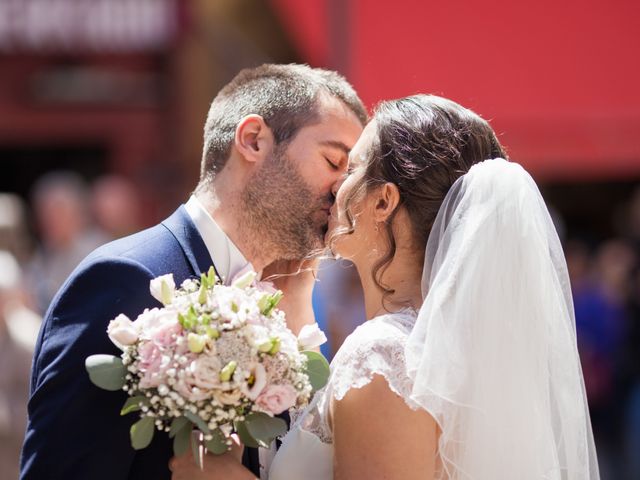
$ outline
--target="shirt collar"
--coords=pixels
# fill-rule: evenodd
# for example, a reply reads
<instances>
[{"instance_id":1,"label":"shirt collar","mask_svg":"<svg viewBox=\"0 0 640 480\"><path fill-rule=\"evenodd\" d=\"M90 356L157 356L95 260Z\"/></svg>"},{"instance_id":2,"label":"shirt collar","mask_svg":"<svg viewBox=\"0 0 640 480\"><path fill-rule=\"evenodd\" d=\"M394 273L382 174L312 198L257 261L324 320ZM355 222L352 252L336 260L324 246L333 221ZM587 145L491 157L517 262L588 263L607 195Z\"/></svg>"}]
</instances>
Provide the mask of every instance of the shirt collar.
<instances>
[{"instance_id":1,"label":"shirt collar","mask_svg":"<svg viewBox=\"0 0 640 480\"><path fill-rule=\"evenodd\" d=\"M185 209L193 221L198 231L201 236L215 266L218 275L222 278L223 282L227 284L239 273L249 268L253 270L252 266L223 230L219 226L214 220L195 195L191 195L188 201L185 205Z\"/></svg>"}]
</instances>

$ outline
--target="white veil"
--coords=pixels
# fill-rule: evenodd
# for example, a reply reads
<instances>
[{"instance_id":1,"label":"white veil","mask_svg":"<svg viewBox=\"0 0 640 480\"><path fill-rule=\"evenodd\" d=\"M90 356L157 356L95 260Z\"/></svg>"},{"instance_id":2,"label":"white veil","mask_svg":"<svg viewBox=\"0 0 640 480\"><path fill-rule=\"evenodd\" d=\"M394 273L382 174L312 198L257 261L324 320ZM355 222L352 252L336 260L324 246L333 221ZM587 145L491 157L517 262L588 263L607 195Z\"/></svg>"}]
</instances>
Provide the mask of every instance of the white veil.
<instances>
[{"instance_id":1,"label":"white veil","mask_svg":"<svg viewBox=\"0 0 640 480\"><path fill-rule=\"evenodd\" d=\"M438 479L523 480L534 479L593 480L599 478L597 462L577 345L573 306L566 264L560 242L545 204L533 179L517 164L499 158L477 164L453 185L438 214L427 245L422 286L425 299L407 343L406 354L408 374L414 382L411 399L433 415L441 430L438 447L443 469Z\"/></svg>"}]
</instances>

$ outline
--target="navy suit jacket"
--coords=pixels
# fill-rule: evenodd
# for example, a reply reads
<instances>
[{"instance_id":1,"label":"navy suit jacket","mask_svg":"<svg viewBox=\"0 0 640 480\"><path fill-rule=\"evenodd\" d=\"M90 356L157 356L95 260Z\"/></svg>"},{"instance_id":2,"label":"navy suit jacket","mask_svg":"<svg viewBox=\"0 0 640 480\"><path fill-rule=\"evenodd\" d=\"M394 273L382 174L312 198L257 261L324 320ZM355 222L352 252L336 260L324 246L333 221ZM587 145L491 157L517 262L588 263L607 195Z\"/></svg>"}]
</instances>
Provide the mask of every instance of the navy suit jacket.
<instances>
[{"instance_id":1,"label":"navy suit jacket","mask_svg":"<svg viewBox=\"0 0 640 480\"><path fill-rule=\"evenodd\" d=\"M138 419L135 414L120 416L119 412L127 397L125 393L102 390L91 383L84 365L87 356L102 353L117 355L121 353L111 342L106 333L108 322L122 312L134 320L144 309L160 305L149 293L149 281L158 275L173 273L176 284L207 271L212 261L204 243L183 205L169 218L157 226L101 247L88 256L69 277L54 299L44 319L34 354L28 410L29 417L21 459L21 480L79 480L170 479L168 463L172 453L172 445L166 433L155 432L153 442L145 449L136 452L130 445L129 428ZM259 476L257 449L245 449L244 464Z\"/></svg>"}]
</instances>

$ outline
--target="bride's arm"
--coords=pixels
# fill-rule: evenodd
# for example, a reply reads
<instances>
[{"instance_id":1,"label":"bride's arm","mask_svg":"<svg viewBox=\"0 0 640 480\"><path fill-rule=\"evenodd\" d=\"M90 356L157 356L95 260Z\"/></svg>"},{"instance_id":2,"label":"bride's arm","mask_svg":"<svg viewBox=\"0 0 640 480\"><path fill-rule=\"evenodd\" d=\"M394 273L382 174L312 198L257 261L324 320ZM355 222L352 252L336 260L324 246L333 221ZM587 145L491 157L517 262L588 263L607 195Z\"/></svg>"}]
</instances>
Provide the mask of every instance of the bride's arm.
<instances>
[{"instance_id":1,"label":"bride's arm","mask_svg":"<svg viewBox=\"0 0 640 480\"><path fill-rule=\"evenodd\" d=\"M383 376L376 375L370 383L364 387L351 389L341 401L334 401L332 413L333 434L335 451L334 466L334 480L350 480L367 479L430 480L434 478L438 430L436 422L427 412L410 410L403 399L391 391Z\"/></svg>"}]
</instances>

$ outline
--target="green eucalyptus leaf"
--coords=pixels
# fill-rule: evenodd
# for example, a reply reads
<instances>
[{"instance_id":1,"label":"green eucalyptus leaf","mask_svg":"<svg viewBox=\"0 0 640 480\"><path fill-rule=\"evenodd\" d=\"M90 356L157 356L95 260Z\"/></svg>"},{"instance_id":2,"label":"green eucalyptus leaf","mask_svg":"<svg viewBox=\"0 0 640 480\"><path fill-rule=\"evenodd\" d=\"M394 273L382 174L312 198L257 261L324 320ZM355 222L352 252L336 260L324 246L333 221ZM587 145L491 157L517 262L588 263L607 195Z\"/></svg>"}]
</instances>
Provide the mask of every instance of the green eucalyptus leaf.
<instances>
[{"instance_id":1,"label":"green eucalyptus leaf","mask_svg":"<svg viewBox=\"0 0 640 480\"><path fill-rule=\"evenodd\" d=\"M258 443L251 435L248 431L246 425L244 421L240 422L236 422L234 426L235 430L239 437L243 445L250 448L257 448L260 446Z\"/></svg>"},{"instance_id":2,"label":"green eucalyptus leaf","mask_svg":"<svg viewBox=\"0 0 640 480\"><path fill-rule=\"evenodd\" d=\"M139 450L148 446L152 441L155 429L154 420L152 417L145 416L140 420L133 424L130 430L131 443L134 449Z\"/></svg>"},{"instance_id":3,"label":"green eucalyptus leaf","mask_svg":"<svg viewBox=\"0 0 640 480\"><path fill-rule=\"evenodd\" d=\"M319 390L327 384L330 374L330 369L329 364L325 357L321 354L313 351L305 351L301 353L307 357L306 371L311 385L315 391Z\"/></svg>"},{"instance_id":4,"label":"green eucalyptus leaf","mask_svg":"<svg viewBox=\"0 0 640 480\"><path fill-rule=\"evenodd\" d=\"M218 428L211 432L213 439L205 441L205 445L207 450L217 455L223 454L229 450L229 448L226 443L226 439L222 431Z\"/></svg>"},{"instance_id":5,"label":"green eucalyptus leaf","mask_svg":"<svg viewBox=\"0 0 640 480\"><path fill-rule=\"evenodd\" d=\"M197 415L187 410L184 414L185 417L198 427L199 430L205 434L207 434L211 433L209 428L205 422Z\"/></svg>"},{"instance_id":6,"label":"green eucalyptus leaf","mask_svg":"<svg viewBox=\"0 0 640 480\"><path fill-rule=\"evenodd\" d=\"M119 390L124 386L125 382L126 369L121 359L112 355L99 354L89 356L85 361L85 366L91 381L97 386L106 390L115 391Z\"/></svg>"},{"instance_id":7,"label":"green eucalyptus leaf","mask_svg":"<svg viewBox=\"0 0 640 480\"><path fill-rule=\"evenodd\" d=\"M180 417L174 418L174 419L171 424L169 433L169 437L172 438L184 427L188 424L192 424L191 423L186 417L182 416Z\"/></svg>"},{"instance_id":8,"label":"green eucalyptus leaf","mask_svg":"<svg viewBox=\"0 0 640 480\"><path fill-rule=\"evenodd\" d=\"M144 396L140 395L139 396L129 397L123 406L120 413L121 416L127 415L129 413L137 411L141 409L141 405L148 405L149 403L148 399Z\"/></svg>"},{"instance_id":9,"label":"green eucalyptus leaf","mask_svg":"<svg viewBox=\"0 0 640 480\"><path fill-rule=\"evenodd\" d=\"M287 430L286 422L283 419L275 417L271 417L264 413L258 412L253 412L246 416L244 423L249 434L264 448L268 448L272 441L277 437L285 434Z\"/></svg>"},{"instance_id":10,"label":"green eucalyptus leaf","mask_svg":"<svg viewBox=\"0 0 640 480\"><path fill-rule=\"evenodd\" d=\"M181 422L181 427L177 429L173 435L170 434L170 437L174 436L173 445L174 455L179 456L183 455L187 451L189 447L189 443L192 431L191 422L185 419L185 422ZM175 420L172 424L172 430L175 423ZM184 419L184 417L181 417L176 420Z\"/></svg>"}]
</instances>

